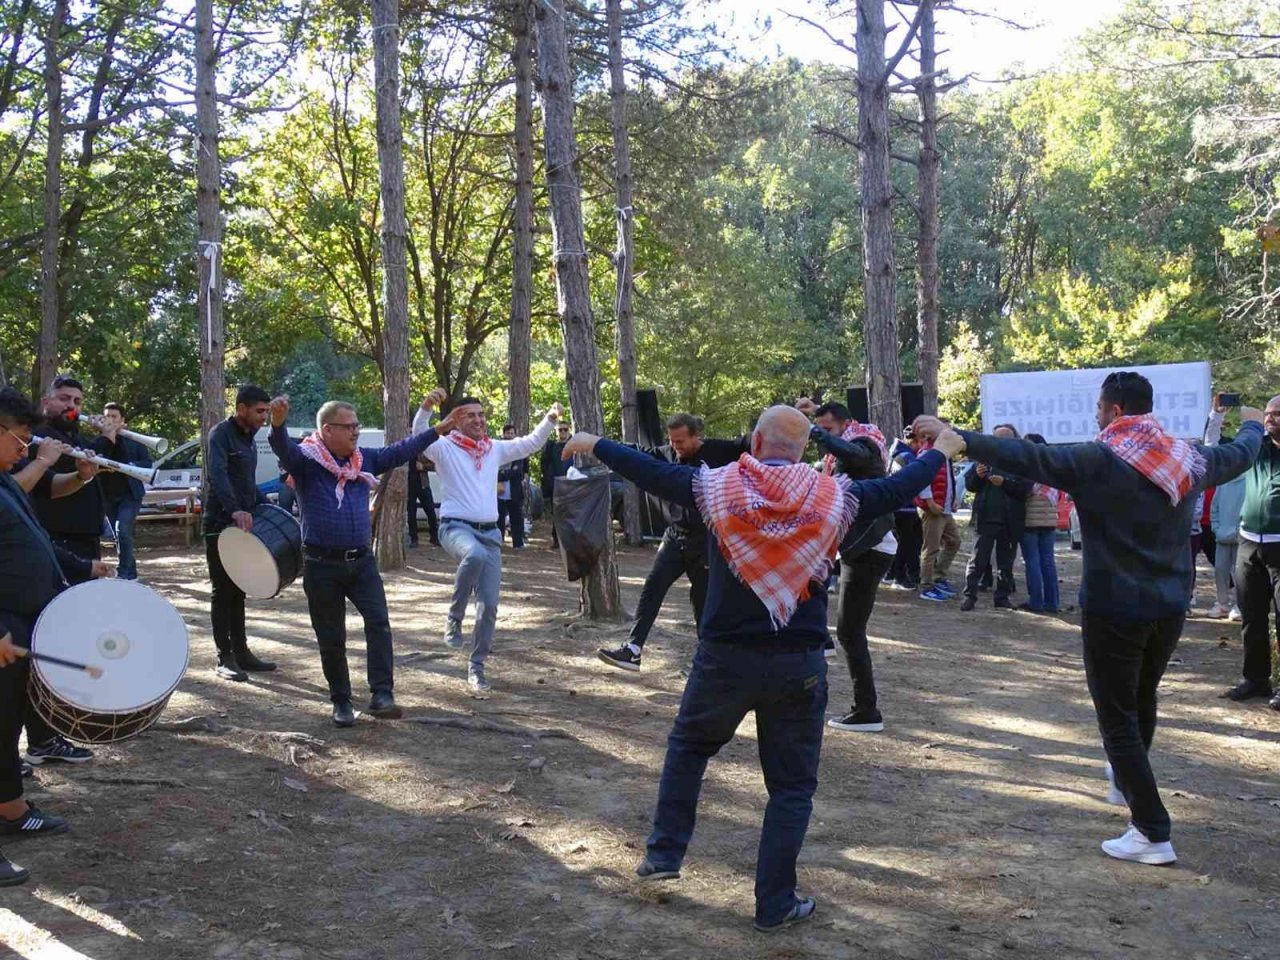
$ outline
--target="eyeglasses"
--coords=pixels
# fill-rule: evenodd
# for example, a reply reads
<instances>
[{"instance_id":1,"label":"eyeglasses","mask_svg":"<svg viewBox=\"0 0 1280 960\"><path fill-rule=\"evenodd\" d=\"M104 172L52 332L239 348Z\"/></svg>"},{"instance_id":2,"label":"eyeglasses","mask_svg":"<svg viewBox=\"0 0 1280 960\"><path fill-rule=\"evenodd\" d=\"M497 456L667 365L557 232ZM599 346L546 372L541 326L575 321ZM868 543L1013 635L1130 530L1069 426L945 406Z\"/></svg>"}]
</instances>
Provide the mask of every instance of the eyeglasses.
<instances>
[{"instance_id":1,"label":"eyeglasses","mask_svg":"<svg viewBox=\"0 0 1280 960\"><path fill-rule=\"evenodd\" d=\"M361 424L357 422L353 423L344 423L330 422L323 425L346 430L351 433L355 434L361 432Z\"/></svg>"},{"instance_id":2,"label":"eyeglasses","mask_svg":"<svg viewBox=\"0 0 1280 960\"><path fill-rule=\"evenodd\" d=\"M25 455L29 449L31 445L30 441L24 440L10 428L0 424L0 429L12 437L20 446L23 454Z\"/></svg>"}]
</instances>

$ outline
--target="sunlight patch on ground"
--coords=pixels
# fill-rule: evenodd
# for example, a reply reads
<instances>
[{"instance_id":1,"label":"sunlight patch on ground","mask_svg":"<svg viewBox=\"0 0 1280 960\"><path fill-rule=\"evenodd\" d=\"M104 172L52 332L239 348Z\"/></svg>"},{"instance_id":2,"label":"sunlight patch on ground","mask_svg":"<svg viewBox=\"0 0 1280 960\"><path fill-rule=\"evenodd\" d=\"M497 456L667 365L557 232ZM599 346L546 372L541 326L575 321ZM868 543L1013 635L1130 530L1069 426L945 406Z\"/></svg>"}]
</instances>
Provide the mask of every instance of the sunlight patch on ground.
<instances>
[{"instance_id":1,"label":"sunlight patch on ground","mask_svg":"<svg viewBox=\"0 0 1280 960\"><path fill-rule=\"evenodd\" d=\"M89 956L71 948L55 938L51 933L31 923L10 910L0 908L0 942L26 960L95 960Z\"/></svg>"},{"instance_id":2,"label":"sunlight patch on ground","mask_svg":"<svg viewBox=\"0 0 1280 960\"><path fill-rule=\"evenodd\" d=\"M34 897L75 915L116 935L136 940L142 940L139 936L117 919L71 897L51 891L43 887L35 887L31 892Z\"/></svg>"}]
</instances>

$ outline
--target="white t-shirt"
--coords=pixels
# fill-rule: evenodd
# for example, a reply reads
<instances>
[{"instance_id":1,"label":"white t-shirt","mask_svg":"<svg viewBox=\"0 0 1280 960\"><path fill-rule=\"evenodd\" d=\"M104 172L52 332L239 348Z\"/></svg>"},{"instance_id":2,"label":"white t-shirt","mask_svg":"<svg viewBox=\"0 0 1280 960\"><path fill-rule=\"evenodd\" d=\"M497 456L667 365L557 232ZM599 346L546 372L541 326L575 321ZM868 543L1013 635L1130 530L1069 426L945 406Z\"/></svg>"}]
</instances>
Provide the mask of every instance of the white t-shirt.
<instances>
[{"instance_id":1,"label":"white t-shirt","mask_svg":"<svg viewBox=\"0 0 1280 960\"><path fill-rule=\"evenodd\" d=\"M442 520L451 518L480 523L495 523L498 518L497 500L498 470L504 465L530 456L542 448L554 429L552 421L544 417L531 434L510 440L493 440L491 449L482 461L479 470L470 454L446 437L442 437L427 448L424 455L435 465L442 489L439 515ZM413 430L415 434L425 432L429 427L429 415L420 408L414 417Z\"/></svg>"}]
</instances>

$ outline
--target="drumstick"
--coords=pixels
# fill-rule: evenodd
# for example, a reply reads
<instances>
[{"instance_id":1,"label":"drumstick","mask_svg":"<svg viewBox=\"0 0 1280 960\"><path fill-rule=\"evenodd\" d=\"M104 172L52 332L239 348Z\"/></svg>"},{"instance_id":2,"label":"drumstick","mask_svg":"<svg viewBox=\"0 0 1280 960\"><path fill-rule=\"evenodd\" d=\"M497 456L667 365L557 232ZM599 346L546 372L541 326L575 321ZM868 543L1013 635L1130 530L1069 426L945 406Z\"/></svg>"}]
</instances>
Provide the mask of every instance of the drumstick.
<instances>
[{"instance_id":1,"label":"drumstick","mask_svg":"<svg viewBox=\"0 0 1280 960\"><path fill-rule=\"evenodd\" d=\"M19 656L24 656L34 660L45 662L83 671L94 679L102 678L103 673L102 668L92 665L83 664L48 655L25 650L20 648Z\"/></svg>"}]
</instances>

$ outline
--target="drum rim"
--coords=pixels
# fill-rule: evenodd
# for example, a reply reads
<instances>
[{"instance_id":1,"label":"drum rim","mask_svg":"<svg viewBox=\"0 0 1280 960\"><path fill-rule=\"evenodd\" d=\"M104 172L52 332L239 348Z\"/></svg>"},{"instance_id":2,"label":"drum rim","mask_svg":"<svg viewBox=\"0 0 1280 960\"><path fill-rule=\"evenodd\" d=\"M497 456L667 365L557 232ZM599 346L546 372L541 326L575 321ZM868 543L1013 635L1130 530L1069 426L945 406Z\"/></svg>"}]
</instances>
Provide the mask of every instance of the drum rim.
<instances>
[{"instance_id":1,"label":"drum rim","mask_svg":"<svg viewBox=\"0 0 1280 960\"><path fill-rule=\"evenodd\" d=\"M182 627L184 639L184 655L182 668L170 689L162 695L129 710L102 710L86 706L61 695L44 674L44 666L40 660L31 660L31 677L58 699L77 710L100 716L110 716L127 715L148 710L172 696L185 676L190 663L190 634L185 620L175 606L157 591L135 581L103 578L76 585L58 594L42 610L31 630L31 643L34 651L40 626L52 606L61 598L74 591L77 587L98 584L113 584L112 589L118 586L143 589L165 601L173 611Z\"/></svg>"},{"instance_id":2,"label":"drum rim","mask_svg":"<svg viewBox=\"0 0 1280 960\"><path fill-rule=\"evenodd\" d=\"M275 504L263 503L255 506L251 512L255 517L260 516L275 529L289 538L291 547L296 536L297 552L297 561L290 577L286 579L276 555L261 538L254 535L252 531L242 531L236 526L228 526L219 532L216 547L222 560L221 546L223 535L234 530L233 538L240 534L256 542L265 550L272 561L275 569L276 579L274 590L269 593L251 593L240 584L223 561L223 565L228 576L250 600L270 600L280 595L284 589L293 583L302 572L301 553L302 534L300 524L293 514Z\"/></svg>"},{"instance_id":3,"label":"drum rim","mask_svg":"<svg viewBox=\"0 0 1280 960\"><path fill-rule=\"evenodd\" d=\"M251 532L246 532L233 525L224 529L219 533L217 547L219 558L228 577L249 599L258 600L272 599L280 593L284 587L275 555L261 538L256 536ZM276 583L274 592L264 595L249 592L232 574L223 557L221 547L225 534L232 534L233 541L243 538L247 542L254 544L263 550L271 561L275 571Z\"/></svg>"}]
</instances>

